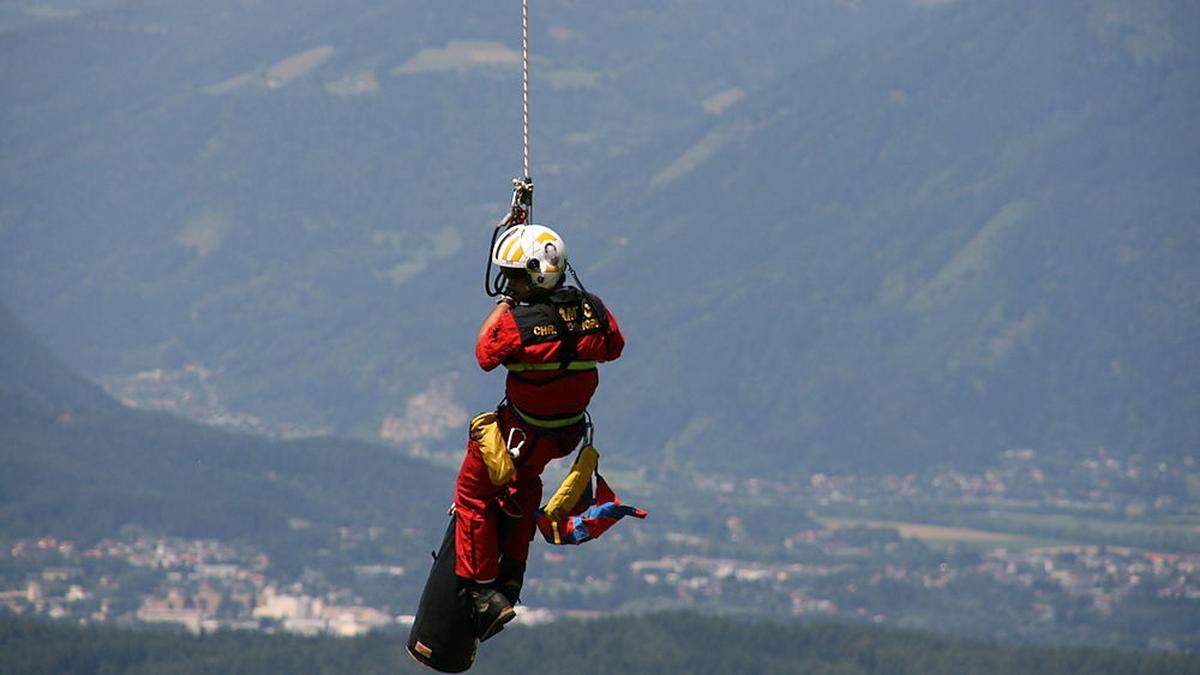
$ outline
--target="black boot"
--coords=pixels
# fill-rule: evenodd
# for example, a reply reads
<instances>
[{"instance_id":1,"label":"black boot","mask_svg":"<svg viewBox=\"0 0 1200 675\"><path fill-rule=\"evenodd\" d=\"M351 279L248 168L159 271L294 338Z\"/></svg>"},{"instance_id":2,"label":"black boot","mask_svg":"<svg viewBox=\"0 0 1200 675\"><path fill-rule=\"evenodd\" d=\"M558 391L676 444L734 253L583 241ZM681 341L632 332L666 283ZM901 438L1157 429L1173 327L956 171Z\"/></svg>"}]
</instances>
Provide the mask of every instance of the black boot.
<instances>
[{"instance_id":1,"label":"black boot","mask_svg":"<svg viewBox=\"0 0 1200 675\"><path fill-rule=\"evenodd\" d=\"M480 585L470 585L466 590L476 631L476 635L482 643L502 630L505 624L515 618L516 614L511 604L503 593L490 586Z\"/></svg>"}]
</instances>

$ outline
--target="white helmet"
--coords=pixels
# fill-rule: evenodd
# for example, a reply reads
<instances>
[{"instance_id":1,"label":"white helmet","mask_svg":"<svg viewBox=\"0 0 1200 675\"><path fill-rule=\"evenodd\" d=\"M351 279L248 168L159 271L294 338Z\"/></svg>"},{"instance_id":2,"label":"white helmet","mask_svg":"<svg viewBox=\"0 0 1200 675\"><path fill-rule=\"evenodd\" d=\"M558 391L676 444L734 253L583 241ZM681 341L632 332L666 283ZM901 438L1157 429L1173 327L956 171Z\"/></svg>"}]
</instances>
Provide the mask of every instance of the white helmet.
<instances>
[{"instance_id":1,"label":"white helmet","mask_svg":"<svg viewBox=\"0 0 1200 675\"><path fill-rule=\"evenodd\" d=\"M492 262L500 268L525 269L533 286L543 289L552 289L558 286L563 276L567 262L567 252L564 240L553 230L541 225L531 224L514 226L503 233L496 243L492 251Z\"/></svg>"}]
</instances>

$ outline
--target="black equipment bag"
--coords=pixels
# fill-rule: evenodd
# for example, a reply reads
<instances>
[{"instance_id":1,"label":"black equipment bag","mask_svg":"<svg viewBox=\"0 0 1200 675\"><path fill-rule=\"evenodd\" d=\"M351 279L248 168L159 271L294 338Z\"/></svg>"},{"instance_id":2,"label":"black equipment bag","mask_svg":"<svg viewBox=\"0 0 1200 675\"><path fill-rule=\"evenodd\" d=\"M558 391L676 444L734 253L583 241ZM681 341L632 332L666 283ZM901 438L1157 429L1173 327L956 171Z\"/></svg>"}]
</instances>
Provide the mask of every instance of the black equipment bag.
<instances>
[{"instance_id":1,"label":"black equipment bag","mask_svg":"<svg viewBox=\"0 0 1200 675\"><path fill-rule=\"evenodd\" d=\"M473 665L478 644L473 623L470 619L460 590L460 580L456 574L455 527L456 518L452 515L439 551L433 564L419 602L417 614L410 631L406 647L411 656L419 662L440 672L455 673L466 671Z\"/></svg>"}]
</instances>

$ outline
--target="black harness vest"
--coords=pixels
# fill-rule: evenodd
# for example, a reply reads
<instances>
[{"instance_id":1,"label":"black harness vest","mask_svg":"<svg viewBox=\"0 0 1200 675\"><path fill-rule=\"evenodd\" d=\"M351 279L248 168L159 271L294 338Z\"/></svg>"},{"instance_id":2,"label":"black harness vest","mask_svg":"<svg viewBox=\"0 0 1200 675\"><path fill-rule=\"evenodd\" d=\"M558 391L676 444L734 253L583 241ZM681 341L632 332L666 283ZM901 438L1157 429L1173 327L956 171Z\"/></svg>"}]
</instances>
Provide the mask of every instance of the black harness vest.
<instances>
[{"instance_id":1,"label":"black harness vest","mask_svg":"<svg viewBox=\"0 0 1200 675\"><path fill-rule=\"evenodd\" d=\"M553 376L544 378L529 378L512 371L510 375L519 381L536 386L560 379L570 374L569 365L577 356L577 341L579 337L592 334L603 334L607 329L607 314L602 302L594 295L585 293L573 287L565 287L557 290L547 298L533 304L516 306L512 310L513 316L520 333L522 346L526 346L556 342L561 344L558 370Z\"/></svg>"}]
</instances>

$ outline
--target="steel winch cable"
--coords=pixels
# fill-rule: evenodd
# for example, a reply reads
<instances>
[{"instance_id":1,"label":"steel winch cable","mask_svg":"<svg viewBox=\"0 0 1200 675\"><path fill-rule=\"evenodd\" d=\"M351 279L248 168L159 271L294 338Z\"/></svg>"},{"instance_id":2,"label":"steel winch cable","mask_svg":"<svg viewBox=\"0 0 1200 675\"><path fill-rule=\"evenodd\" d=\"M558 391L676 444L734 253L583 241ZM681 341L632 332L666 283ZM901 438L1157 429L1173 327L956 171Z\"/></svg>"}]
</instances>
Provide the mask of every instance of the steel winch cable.
<instances>
[{"instance_id":1,"label":"steel winch cable","mask_svg":"<svg viewBox=\"0 0 1200 675\"><path fill-rule=\"evenodd\" d=\"M492 264L491 257L497 240L501 233L509 227L531 222L533 205L532 201L533 189L530 154L530 134L529 37L529 13L528 0L522 0L521 41L522 81L522 174L520 178L514 178L512 198L509 212L494 228L489 246L487 262L485 270L485 293L492 298L504 293L504 283L502 273L498 271L494 278L491 272Z\"/></svg>"},{"instance_id":2,"label":"steel winch cable","mask_svg":"<svg viewBox=\"0 0 1200 675\"><path fill-rule=\"evenodd\" d=\"M523 178L532 184L532 176L530 168L530 138L529 129L530 125L529 102L529 37L528 0L522 0L522 130L523 152Z\"/></svg>"}]
</instances>

